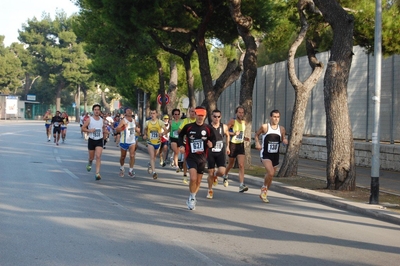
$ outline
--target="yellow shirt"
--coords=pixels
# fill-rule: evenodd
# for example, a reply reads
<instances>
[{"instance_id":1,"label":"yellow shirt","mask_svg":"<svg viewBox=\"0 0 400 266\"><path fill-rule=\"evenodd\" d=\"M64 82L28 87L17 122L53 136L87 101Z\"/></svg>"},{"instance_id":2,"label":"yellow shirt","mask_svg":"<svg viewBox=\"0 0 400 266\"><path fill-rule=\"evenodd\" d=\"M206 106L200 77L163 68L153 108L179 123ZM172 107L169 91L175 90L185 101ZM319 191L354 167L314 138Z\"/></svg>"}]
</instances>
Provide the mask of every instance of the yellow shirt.
<instances>
[{"instance_id":1,"label":"yellow shirt","mask_svg":"<svg viewBox=\"0 0 400 266\"><path fill-rule=\"evenodd\" d=\"M163 131L161 130L164 126L164 121L157 119L159 120L154 121L150 120L146 121L147 134L148 138L148 142L152 144L160 144L161 142L160 137L160 133Z\"/></svg>"},{"instance_id":2,"label":"yellow shirt","mask_svg":"<svg viewBox=\"0 0 400 266\"><path fill-rule=\"evenodd\" d=\"M232 136L231 141L232 143L239 144L244 142L244 137L245 125L245 121L243 121L239 122L236 118L234 124L232 128L233 132L235 132L239 131L240 133L237 135Z\"/></svg>"},{"instance_id":3,"label":"yellow shirt","mask_svg":"<svg viewBox=\"0 0 400 266\"><path fill-rule=\"evenodd\" d=\"M188 117L187 117L184 119L183 120L180 126L179 127L179 128L181 131L183 127L187 124L196 122L196 118L191 119Z\"/></svg>"}]
</instances>

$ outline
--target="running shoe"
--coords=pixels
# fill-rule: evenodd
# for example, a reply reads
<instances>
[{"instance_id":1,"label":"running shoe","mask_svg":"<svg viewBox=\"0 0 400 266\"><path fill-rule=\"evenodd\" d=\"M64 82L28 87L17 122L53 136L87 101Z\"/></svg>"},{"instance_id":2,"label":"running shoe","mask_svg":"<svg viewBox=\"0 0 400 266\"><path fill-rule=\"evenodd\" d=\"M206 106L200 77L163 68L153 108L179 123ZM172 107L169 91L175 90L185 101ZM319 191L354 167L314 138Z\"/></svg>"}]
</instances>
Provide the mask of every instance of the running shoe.
<instances>
[{"instance_id":1,"label":"running shoe","mask_svg":"<svg viewBox=\"0 0 400 266\"><path fill-rule=\"evenodd\" d=\"M135 172L132 171L134 170L130 171L129 170L128 175L132 178L136 177L135 176Z\"/></svg>"},{"instance_id":2,"label":"running shoe","mask_svg":"<svg viewBox=\"0 0 400 266\"><path fill-rule=\"evenodd\" d=\"M164 163L163 160L160 160L160 166L163 166Z\"/></svg>"},{"instance_id":3,"label":"running shoe","mask_svg":"<svg viewBox=\"0 0 400 266\"><path fill-rule=\"evenodd\" d=\"M95 180L100 180L101 178L100 174L98 173L96 173L95 178Z\"/></svg>"},{"instance_id":4,"label":"running shoe","mask_svg":"<svg viewBox=\"0 0 400 266\"><path fill-rule=\"evenodd\" d=\"M188 184L187 177L187 176L185 173L183 176L183 182L184 184Z\"/></svg>"},{"instance_id":5,"label":"running shoe","mask_svg":"<svg viewBox=\"0 0 400 266\"><path fill-rule=\"evenodd\" d=\"M215 176L214 175L213 186L217 186L218 184L218 178L219 177Z\"/></svg>"},{"instance_id":6,"label":"running shoe","mask_svg":"<svg viewBox=\"0 0 400 266\"><path fill-rule=\"evenodd\" d=\"M227 176L223 176L223 183L224 187L228 187L229 185L228 177Z\"/></svg>"},{"instance_id":7,"label":"running shoe","mask_svg":"<svg viewBox=\"0 0 400 266\"><path fill-rule=\"evenodd\" d=\"M214 190L210 189L209 188L208 193L206 197L208 199L212 199L213 197L213 191Z\"/></svg>"},{"instance_id":8,"label":"running shoe","mask_svg":"<svg viewBox=\"0 0 400 266\"><path fill-rule=\"evenodd\" d=\"M162 164L162 167L165 167L166 165L166 163L164 161Z\"/></svg>"},{"instance_id":9,"label":"running shoe","mask_svg":"<svg viewBox=\"0 0 400 266\"><path fill-rule=\"evenodd\" d=\"M60 143L56 142L56 146L60 145L58 144Z\"/></svg>"},{"instance_id":10,"label":"running shoe","mask_svg":"<svg viewBox=\"0 0 400 266\"><path fill-rule=\"evenodd\" d=\"M154 171L152 175L154 180L157 179L158 176L156 172L155 173Z\"/></svg>"},{"instance_id":11,"label":"running shoe","mask_svg":"<svg viewBox=\"0 0 400 266\"><path fill-rule=\"evenodd\" d=\"M265 203L269 203L269 201L267 197L267 191L266 187L262 187L261 190L261 192L259 196L261 200Z\"/></svg>"},{"instance_id":12,"label":"running shoe","mask_svg":"<svg viewBox=\"0 0 400 266\"><path fill-rule=\"evenodd\" d=\"M248 187L247 186L243 184L244 185L240 185L239 188L239 192L242 192L240 193L247 191L248 191Z\"/></svg>"},{"instance_id":13,"label":"running shoe","mask_svg":"<svg viewBox=\"0 0 400 266\"><path fill-rule=\"evenodd\" d=\"M196 199L189 197L189 199L187 201L187 206L189 210L195 210L196 203Z\"/></svg>"},{"instance_id":14,"label":"running shoe","mask_svg":"<svg viewBox=\"0 0 400 266\"><path fill-rule=\"evenodd\" d=\"M92 168L92 165L90 164L88 164L86 168L87 171L90 172Z\"/></svg>"},{"instance_id":15,"label":"running shoe","mask_svg":"<svg viewBox=\"0 0 400 266\"><path fill-rule=\"evenodd\" d=\"M46 140L49 142L50 142L50 139Z\"/></svg>"},{"instance_id":16,"label":"running shoe","mask_svg":"<svg viewBox=\"0 0 400 266\"><path fill-rule=\"evenodd\" d=\"M150 163L148 163L148 169L147 170L150 175L152 172L152 168Z\"/></svg>"},{"instance_id":17,"label":"running shoe","mask_svg":"<svg viewBox=\"0 0 400 266\"><path fill-rule=\"evenodd\" d=\"M122 177L124 177L124 169L122 169L120 168L119 176Z\"/></svg>"},{"instance_id":18,"label":"running shoe","mask_svg":"<svg viewBox=\"0 0 400 266\"><path fill-rule=\"evenodd\" d=\"M179 167L177 165L176 167L176 173L179 173L180 171Z\"/></svg>"}]
</instances>

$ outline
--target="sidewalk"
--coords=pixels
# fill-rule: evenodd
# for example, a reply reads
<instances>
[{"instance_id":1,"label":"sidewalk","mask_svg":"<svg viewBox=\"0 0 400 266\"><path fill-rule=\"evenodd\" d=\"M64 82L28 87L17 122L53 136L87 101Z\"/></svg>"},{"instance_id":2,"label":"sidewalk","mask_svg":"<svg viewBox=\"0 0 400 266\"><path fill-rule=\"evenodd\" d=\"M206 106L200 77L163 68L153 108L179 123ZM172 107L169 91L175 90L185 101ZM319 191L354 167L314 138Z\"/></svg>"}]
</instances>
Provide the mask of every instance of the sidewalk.
<instances>
[{"instance_id":1,"label":"sidewalk","mask_svg":"<svg viewBox=\"0 0 400 266\"><path fill-rule=\"evenodd\" d=\"M288 185L281 183L277 181L273 181L273 185L271 186L271 190L286 194L287 194L320 202L333 207L358 213L370 217L391 223L400 225L400 213L390 212L380 205L373 205L366 203L358 203L324 193ZM325 180L326 178L326 162L304 159L300 158L298 166L298 175ZM400 195L400 172L384 171L380 171L380 191ZM357 167L357 173L356 186L370 188L370 169L363 167ZM245 175L246 184L254 186L261 186L262 182L261 178L248 175ZM259 151L252 149L252 164L262 166L259 157ZM147 153L147 150L144 143L139 143L138 149ZM237 181L238 178L237 173L229 173L230 179ZM277 177L275 180L279 180Z\"/></svg>"}]
</instances>

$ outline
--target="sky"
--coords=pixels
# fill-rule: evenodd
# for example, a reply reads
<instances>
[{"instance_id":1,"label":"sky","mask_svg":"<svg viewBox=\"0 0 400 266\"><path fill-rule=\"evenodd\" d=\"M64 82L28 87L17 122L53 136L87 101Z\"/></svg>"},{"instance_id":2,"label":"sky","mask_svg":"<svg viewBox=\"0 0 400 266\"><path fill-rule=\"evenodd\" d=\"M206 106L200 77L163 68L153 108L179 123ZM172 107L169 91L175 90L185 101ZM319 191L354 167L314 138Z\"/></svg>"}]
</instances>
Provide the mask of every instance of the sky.
<instances>
[{"instance_id":1,"label":"sky","mask_svg":"<svg viewBox=\"0 0 400 266\"><path fill-rule=\"evenodd\" d=\"M39 20L41 20L43 12L50 14L51 18L54 19L57 10L64 10L68 16L79 11L78 7L73 4L70 0L1 0L0 11L0 35L5 36L4 43L6 47L15 42L19 42L17 38L18 36L18 30L22 30L22 24L27 22L27 20L35 17Z\"/></svg>"}]
</instances>

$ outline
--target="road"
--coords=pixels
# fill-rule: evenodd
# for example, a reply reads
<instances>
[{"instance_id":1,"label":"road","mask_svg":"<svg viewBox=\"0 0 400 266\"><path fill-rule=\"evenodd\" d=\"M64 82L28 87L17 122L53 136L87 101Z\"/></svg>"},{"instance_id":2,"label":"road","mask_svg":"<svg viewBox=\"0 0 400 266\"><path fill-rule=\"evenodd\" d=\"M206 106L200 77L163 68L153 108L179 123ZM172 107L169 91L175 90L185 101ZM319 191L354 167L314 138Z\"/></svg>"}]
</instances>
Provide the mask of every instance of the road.
<instances>
[{"instance_id":1,"label":"road","mask_svg":"<svg viewBox=\"0 0 400 266\"><path fill-rule=\"evenodd\" d=\"M87 143L81 138L78 124L69 124L67 142L57 147L53 142L46 142L44 123L34 121L0 122L0 265L222 265L396 265L400 259L400 226L376 220L311 201L271 191L269 192L270 204L263 204L258 197L259 187L250 186L248 193L238 193L238 184L233 181L226 189L220 184L214 189L215 196L213 200L206 199L206 185L204 181L197 197L198 203L195 211L188 211L185 202L188 196L188 187L181 182L181 175L168 168L159 169L159 179L153 180L147 172L148 157L142 152L137 152L136 179L119 177L119 151L112 141L103 153L101 181L94 181L94 173L86 173L87 153Z\"/></svg>"}]
</instances>

